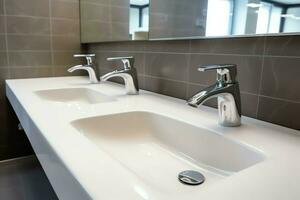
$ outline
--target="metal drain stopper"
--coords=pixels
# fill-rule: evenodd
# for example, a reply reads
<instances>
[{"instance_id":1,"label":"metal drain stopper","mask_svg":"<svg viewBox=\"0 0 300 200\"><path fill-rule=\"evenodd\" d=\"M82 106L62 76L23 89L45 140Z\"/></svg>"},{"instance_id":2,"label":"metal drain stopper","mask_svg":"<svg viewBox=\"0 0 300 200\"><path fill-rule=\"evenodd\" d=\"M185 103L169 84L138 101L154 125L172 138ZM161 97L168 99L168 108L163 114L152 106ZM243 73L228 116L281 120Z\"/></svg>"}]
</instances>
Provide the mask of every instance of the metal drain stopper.
<instances>
[{"instance_id":1,"label":"metal drain stopper","mask_svg":"<svg viewBox=\"0 0 300 200\"><path fill-rule=\"evenodd\" d=\"M184 171L180 173L179 172L178 178L180 181L181 182L188 185L198 185L202 184L205 180L205 177L199 172L191 170L186 170L188 171Z\"/></svg>"}]
</instances>

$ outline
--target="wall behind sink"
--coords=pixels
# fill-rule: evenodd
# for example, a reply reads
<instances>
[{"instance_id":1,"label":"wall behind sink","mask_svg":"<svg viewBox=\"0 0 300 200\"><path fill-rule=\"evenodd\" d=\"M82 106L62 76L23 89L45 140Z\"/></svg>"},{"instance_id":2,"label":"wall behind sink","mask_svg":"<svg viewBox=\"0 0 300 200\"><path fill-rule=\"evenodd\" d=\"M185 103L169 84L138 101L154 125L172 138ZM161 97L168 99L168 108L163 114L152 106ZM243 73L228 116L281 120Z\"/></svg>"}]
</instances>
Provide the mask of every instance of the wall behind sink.
<instances>
[{"instance_id":1,"label":"wall behind sink","mask_svg":"<svg viewBox=\"0 0 300 200\"><path fill-rule=\"evenodd\" d=\"M0 97L0 160L31 154L32 150L26 137L23 133L17 130L18 121L11 107L5 98L4 80L11 78L27 78L70 75L66 71L67 66L80 62L72 58L72 53L77 53L81 51L80 38L79 15L79 0L0 0Z\"/></svg>"},{"instance_id":2,"label":"wall behind sink","mask_svg":"<svg viewBox=\"0 0 300 200\"><path fill-rule=\"evenodd\" d=\"M211 84L215 81L216 73L212 71L204 73L197 72L197 67L205 64L226 63L233 63L238 64L238 78L240 85L242 101L243 115L248 116L292 128L300 130L300 122L299 118L300 108L300 36L282 36L278 37L229 38L225 39L209 39L169 41L129 42L118 42L89 44L88 51L97 53L97 62L101 75L110 71L120 63L108 63L105 59L112 56L134 56L136 60L141 88L178 98L186 99L201 89ZM215 107L217 102L211 101L207 105Z\"/></svg>"}]
</instances>

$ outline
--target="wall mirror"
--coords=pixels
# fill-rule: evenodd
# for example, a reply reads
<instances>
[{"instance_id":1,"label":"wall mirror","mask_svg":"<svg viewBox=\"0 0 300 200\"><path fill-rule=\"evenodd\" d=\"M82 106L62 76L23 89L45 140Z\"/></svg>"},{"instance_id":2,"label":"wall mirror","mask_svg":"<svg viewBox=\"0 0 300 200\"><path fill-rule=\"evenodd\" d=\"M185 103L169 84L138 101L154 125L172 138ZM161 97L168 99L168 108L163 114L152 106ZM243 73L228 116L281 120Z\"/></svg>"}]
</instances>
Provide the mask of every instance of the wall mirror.
<instances>
[{"instance_id":1,"label":"wall mirror","mask_svg":"<svg viewBox=\"0 0 300 200\"><path fill-rule=\"evenodd\" d=\"M150 19L150 39L175 38L219 37L238 36L254 36L260 34L272 34L293 33L300 32L300 0L189 0L185 1L179 0L151 0Z\"/></svg>"},{"instance_id":2,"label":"wall mirror","mask_svg":"<svg viewBox=\"0 0 300 200\"><path fill-rule=\"evenodd\" d=\"M192 38L229 37L236 36L276 35L289 34L299 34L300 30L300 0L150 0L120 0L81 0L81 31L83 43L109 41L149 40Z\"/></svg>"},{"instance_id":3,"label":"wall mirror","mask_svg":"<svg viewBox=\"0 0 300 200\"><path fill-rule=\"evenodd\" d=\"M81 31L81 42L84 43L100 42L109 41L119 41L142 40L148 40L149 32L149 0L80 0Z\"/></svg>"}]
</instances>

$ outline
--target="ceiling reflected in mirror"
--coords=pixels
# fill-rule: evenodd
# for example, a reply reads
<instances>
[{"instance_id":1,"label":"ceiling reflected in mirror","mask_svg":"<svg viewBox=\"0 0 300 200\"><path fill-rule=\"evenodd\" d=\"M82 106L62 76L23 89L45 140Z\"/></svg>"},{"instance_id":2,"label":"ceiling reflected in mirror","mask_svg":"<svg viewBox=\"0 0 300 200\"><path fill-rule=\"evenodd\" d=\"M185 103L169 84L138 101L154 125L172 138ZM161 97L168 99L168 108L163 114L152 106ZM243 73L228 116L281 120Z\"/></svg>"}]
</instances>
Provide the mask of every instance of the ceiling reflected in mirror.
<instances>
[{"instance_id":1,"label":"ceiling reflected in mirror","mask_svg":"<svg viewBox=\"0 0 300 200\"><path fill-rule=\"evenodd\" d=\"M129 30L130 38L133 40L146 40L148 39L149 29L149 0L130 0L130 26Z\"/></svg>"},{"instance_id":2,"label":"ceiling reflected in mirror","mask_svg":"<svg viewBox=\"0 0 300 200\"><path fill-rule=\"evenodd\" d=\"M150 19L150 39L158 39L211 37L242 36L244 35L249 36L261 34L270 34L293 33L300 32L300 0L213 0L190 0L186 1L176 0L151 0Z\"/></svg>"}]
</instances>

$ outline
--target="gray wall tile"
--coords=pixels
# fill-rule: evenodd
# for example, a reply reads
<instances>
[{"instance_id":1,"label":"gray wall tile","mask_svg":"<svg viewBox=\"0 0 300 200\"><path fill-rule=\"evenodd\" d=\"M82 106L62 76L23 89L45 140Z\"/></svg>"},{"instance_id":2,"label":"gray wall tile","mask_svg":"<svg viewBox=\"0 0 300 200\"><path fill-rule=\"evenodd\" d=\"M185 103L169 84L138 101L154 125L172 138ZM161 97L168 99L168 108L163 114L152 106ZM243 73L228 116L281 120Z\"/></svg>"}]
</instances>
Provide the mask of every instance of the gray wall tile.
<instances>
[{"instance_id":1,"label":"gray wall tile","mask_svg":"<svg viewBox=\"0 0 300 200\"><path fill-rule=\"evenodd\" d=\"M264 44L264 37L254 37L250 38L241 38L219 39L210 39L196 40L192 40L191 45L191 52L194 53L207 53L232 54L253 55L259 55L263 54Z\"/></svg>"},{"instance_id":2,"label":"gray wall tile","mask_svg":"<svg viewBox=\"0 0 300 200\"><path fill-rule=\"evenodd\" d=\"M75 36L53 36L52 38L53 46L53 50L56 51L76 51L80 52L81 50L80 39L81 38L77 36L79 35Z\"/></svg>"},{"instance_id":3,"label":"gray wall tile","mask_svg":"<svg viewBox=\"0 0 300 200\"><path fill-rule=\"evenodd\" d=\"M7 36L8 44L8 50L46 50L50 51L50 36L41 36L23 35L9 35Z\"/></svg>"},{"instance_id":4,"label":"gray wall tile","mask_svg":"<svg viewBox=\"0 0 300 200\"><path fill-rule=\"evenodd\" d=\"M130 37L128 33L129 33L129 25L128 23L114 22L113 21L111 28L111 36L113 41L126 41L130 40Z\"/></svg>"},{"instance_id":5,"label":"gray wall tile","mask_svg":"<svg viewBox=\"0 0 300 200\"><path fill-rule=\"evenodd\" d=\"M53 52L53 64L56 66L69 66L80 64L80 62L83 62L83 59L78 58L74 58L73 56L75 52Z\"/></svg>"},{"instance_id":6,"label":"gray wall tile","mask_svg":"<svg viewBox=\"0 0 300 200\"><path fill-rule=\"evenodd\" d=\"M6 49L6 42L5 35L1 35L0 33L0 51L5 51Z\"/></svg>"},{"instance_id":7,"label":"gray wall tile","mask_svg":"<svg viewBox=\"0 0 300 200\"><path fill-rule=\"evenodd\" d=\"M265 58L263 71L262 82L261 94L268 96L286 99L300 102L300 91L299 93L300 80L299 76L300 72L300 58L267 57L269 58Z\"/></svg>"},{"instance_id":8,"label":"gray wall tile","mask_svg":"<svg viewBox=\"0 0 300 200\"><path fill-rule=\"evenodd\" d=\"M187 73L188 71L186 66L188 65L188 55L182 54L168 54L152 53L148 53L150 54L146 54L145 64L146 72L147 75L155 76L157 77L169 79L180 81L186 81L187 79Z\"/></svg>"},{"instance_id":9,"label":"gray wall tile","mask_svg":"<svg viewBox=\"0 0 300 200\"><path fill-rule=\"evenodd\" d=\"M206 14L207 1L205 0L201 1L197 0L189 0L189 3L185 3L181 0L166 0L162 1L158 0L152 0L150 5L151 9L150 16L150 38L172 38L185 37L202 36L205 34L205 30L204 30L206 22L205 18ZM197 24L196 26L192 26L191 23L197 21L202 24ZM188 15L185 13L189 13Z\"/></svg>"},{"instance_id":10,"label":"gray wall tile","mask_svg":"<svg viewBox=\"0 0 300 200\"><path fill-rule=\"evenodd\" d=\"M34 16L49 17L49 0L26 0L26 4L23 0L7 0L5 1L6 5L6 14L9 15L19 15Z\"/></svg>"},{"instance_id":11,"label":"gray wall tile","mask_svg":"<svg viewBox=\"0 0 300 200\"><path fill-rule=\"evenodd\" d=\"M167 80L149 77L146 76L145 79L145 89L150 91L166 95L179 98L184 99L186 98L187 86L187 84L185 83Z\"/></svg>"},{"instance_id":12,"label":"gray wall tile","mask_svg":"<svg viewBox=\"0 0 300 200\"><path fill-rule=\"evenodd\" d=\"M110 19L110 9L109 2L105 3L107 4L93 3L95 2L91 3L86 1L81 1L80 7L81 13L81 19L83 19L85 21L91 20L95 20L104 22L108 22Z\"/></svg>"},{"instance_id":13,"label":"gray wall tile","mask_svg":"<svg viewBox=\"0 0 300 200\"><path fill-rule=\"evenodd\" d=\"M256 95L245 93L241 93L241 97L242 115L243 115L254 118L257 118L258 103L259 99L258 95Z\"/></svg>"},{"instance_id":14,"label":"gray wall tile","mask_svg":"<svg viewBox=\"0 0 300 200\"><path fill-rule=\"evenodd\" d=\"M0 83L1 87L5 87L5 80L9 78L10 78L9 68L5 67L6 68L2 67L0 69ZM5 93L1 93L0 99L5 99L4 94ZM5 90L1 91L1 92L5 92L3 91Z\"/></svg>"},{"instance_id":15,"label":"gray wall tile","mask_svg":"<svg viewBox=\"0 0 300 200\"><path fill-rule=\"evenodd\" d=\"M145 50L145 42L141 41L132 41L128 42L112 42L93 44L89 44L89 51L94 52L108 51L109 52L115 51L130 52L132 51L137 52L144 52Z\"/></svg>"},{"instance_id":16,"label":"gray wall tile","mask_svg":"<svg viewBox=\"0 0 300 200\"><path fill-rule=\"evenodd\" d=\"M79 19L79 5L78 1L74 2L70 1L58 0L51 0L51 4L52 8L51 7L52 13L52 17L57 18L75 19Z\"/></svg>"},{"instance_id":17,"label":"gray wall tile","mask_svg":"<svg viewBox=\"0 0 300 200\"><path fill-rule=\"evenodd\" d=\"M5 16L1 16L0 14L0 34L3 33L5 33Z\"/></svg>"},{"instance_id":18,"label":"gray wall tile","mask_svg":"<svg viewBox=\"0 0 300 200\"><path fill-rule=\"evenodd\" d=\"M0 67L5 67L6 66L7 67L8 66L7 57L7 52L0 52Z\"/></svg>"},{"instance_id":19,"label":"gray wall tile","mask_svg":"<svg viewBox=\"0 0 300 200\"><path fill-rule=\"evenodd\" d=\"M0 15L3 15L4 13L4 3L3 5L4 0L0 0Z\"/></svg>"},{"instance_id":20,"label":"gray wall tile","mask_svg":"<svg viewBox=\"0 0 300 200\"><path fill-rule=\"evenodd\" d=\"M50 67L11 67L11 78L15 79L24 78L32 78L45 77L49 77L53 76L52 73L52 68Z\"/></svg>"},{"instance_id":21,"label":"gray wall tile","mask_svg":"<svg viewBox=\"0 0 300 200\"><path fill-rule=\"evenodd\" d=\"M299 116L300 110L300 103L296 103L285 101L270 98L264 97L260 97L259 100L258 119L281 125L300 130Z\"/></svg>"},{"instance_id":22,"label":"gray wall tile","mask_svg":"<svg viewBox=\"0 0 300 200\"><path fill-rule=\"evenodd\" d=\"M79 31L80 33L80 27L79 22L78 20L74 20L56 19L52 19L52 34L57 35L65 35L78 36Z\"/></svg>"},{"instance_id":23,"label":"gray wall tile","mask_svg":"<svg viewBox=\"0 0 300 200\"><path fill-rule=\"evenodd\" d=\"M50 33L50 24L49 19L45 18L41 18L23 17L7 16L7 33L22 34L45 34L49 35Z\"/></svg>"},{"instance_id":24,"label":"gray wall tile","mask_svg":"<svg viewBox=\"0 0 300 200\"><path fill-rule=\"evenodd\" d=\"M127 7L129 3L129 0L110 0L110 4L113 6L120 6L125 7L126 6ZM101 0L102 2L104 1L102 0Z\"/></svg>"},{"instance_id":25,"label":"gray wall tile","mask_svg":"<svg viewBox=\"0 0 300 200\"><path fill-rule=\"evenodd\" d=\"M23 157L23 158L12 160L7 161L0 164L0 199L28 199L35 200L44 199L48 199L57 200L58 199L42 168L39 163L36 157ZM8 148L0 148L0 154L2 155L8 153Z\"/></svg>"},{"instance_id":26,"label":"gray wall tile","mask_svg":"<svg viewBox=\"0 0 300 200\"><path fill-rule=\"evenodd\" d=\"M170 52L183 53L189 53L190 48L190 41L188 40L180 40L178 41L151 41L145 42L145 50L149 52L165 52L172 53Z\"/></svg>"},{"instance_id":27,"label":"gray wall tile","mask_svg":"<svg viewBox=\"0 0 300 200\"><path fill-rule=\"evenodd\" d=\"M23 66L34 67L51 66L52 64L51 57L51 53L49 52L9 52L10 67L11 66Z\"/></svg>"},{"instance_id":28,"label":"gray wall tile","mask_svg":"<svg viewBox=\"0 0 300 200\"><path fill-rule=\"evenodd\" d=\"M281 56L300 56L300 47L299 49L300 43L300 36L285 36L277 37L279 36L275 37L266 37L266 48L265 53L266 55Z\"/></svg>"},{"instance_id":29,"label":"gray wall tile","mask_svg":"<svg viewBox=\"0 0 300 200\"><path fill-rule=\"evenodd\" d=\"M111 6L113 7L109 8L111 9L111 20L113 23L116 22L120 23L124 23L128 25L130 24L128 24L129 14L128 4L129 5L128 3L125 7L119 7L119 4L118 7Z\"/></svg>"}]
</instances>

